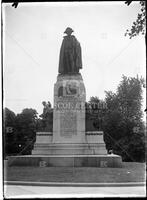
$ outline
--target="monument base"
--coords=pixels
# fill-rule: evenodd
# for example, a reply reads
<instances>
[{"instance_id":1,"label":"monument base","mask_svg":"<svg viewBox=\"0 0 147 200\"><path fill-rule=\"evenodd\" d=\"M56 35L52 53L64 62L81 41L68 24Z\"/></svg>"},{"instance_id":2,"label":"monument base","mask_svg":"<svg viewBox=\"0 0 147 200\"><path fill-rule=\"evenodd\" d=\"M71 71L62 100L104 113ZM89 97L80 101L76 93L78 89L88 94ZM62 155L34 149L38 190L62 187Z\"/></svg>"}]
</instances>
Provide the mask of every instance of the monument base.
<instances>
[{"instance_id":1,"label":"monument base","mask_svg":"<svg viewBox=\"0 0 147 200\"><path fill-rule=\"evenodd\" d=\"M105 144L101 143L97 144L90 144L84 143L86 144L80 143L82 144L65 143L60 144L56 143L57 144L35 144L34 149L33 151L32 149L32 155L96 155L94 154L99 155L107 154L107 152L105 148Z\"/></svg>"},{"instance_id":2,"label":"monument base","mask_svg":"<svg viewBox=\"0 0 147 200\"><path fill-rule=\"evenodd\" d=\"M35 143L34 148L32 151L32 155L90 155L106 155L107 153L107 151L105 147L105 144L103 140L103 132L101 131L90 131L85 133L85 142L81 143L60 143L56 141L55 143L53 140L53 133L49 132L37 132L36 135L36 141Z\"/></svg>"},{"instance_id":3,"label":"monument base","mask_svg":"<svg viewBox=\"0 0 147 200\"><path fill-rule=\"evenodd\" d=\"M90 132L86 132L85 136L86 142L87 143L53 143L53 134L50 132L37 132L36 142L32 151L32 155L16 156L9 156L8 159L8 166L24 166L57 167L117 167L122 167L122 159L120 156L112 154L108 155L106 150L104 141L103 140L103 132L101 131L92 131Z\"/></svg>"},{"instance_id":4,"label":"monument base","mask_svg":"<svg viewBox=\"0 0 147 200\"><path fill-rule=\"evenodd\" d=\"M114 168L118 168L122 167L122 161L121 157L117 155L112 154L110 155L39 155L34 155L14 156L9 156L8 159L8 166L27 166L46 167L91 167Z\"/></svg>"},{"instance_id":5,"label":"monument base","mask_svg":"<svg viewBox=\"0 0 147 200\"><path fill-rule=\"evenodd\" d=\"M34 147L32 151L32 155L16 156L9 156L8 159L8 166L24 166L57 167L117 167L122 167L122 159L120 156L112 154L108 155L106 150L104 141L103 140L103 132L101 131L90 131L85 133L85 143L57 143L53 142L53 133L51 132L37 132L36 137L36 141Z\"/></svg>"}]
</instances>

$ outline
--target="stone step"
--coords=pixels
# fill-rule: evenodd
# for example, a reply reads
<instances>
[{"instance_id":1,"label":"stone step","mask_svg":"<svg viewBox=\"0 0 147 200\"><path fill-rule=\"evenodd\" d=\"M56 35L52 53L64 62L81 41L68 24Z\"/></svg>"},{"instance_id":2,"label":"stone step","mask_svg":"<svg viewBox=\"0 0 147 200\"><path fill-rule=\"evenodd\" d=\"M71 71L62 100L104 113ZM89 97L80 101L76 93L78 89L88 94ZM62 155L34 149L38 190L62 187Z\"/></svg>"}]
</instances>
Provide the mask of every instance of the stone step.
<instances>
[{"instance_id":1,"label":"stone step","mask_svg":"<svg viewBox=\"0 0 147 200\"><path fill-rule=\"evenodd\" d=\"M61 143L62 144L58 143L53 143L47 144L49 143L42 143L44 144L40 143L38 143L33 146L35 147L41 147L54 148L52 147L59 148L64 148L62 147L67 148L81 148L85 147L83 148L88 147L88 148L91 147L100 147L105 146L105 143L89 143L91 144L84 143L86 144L82 143L81 144L79 143L80 144L70 143L65 143L67 144Z\"/></svg>"},{"instance_id":2,"label":"stone step","mask_svg":"<svg viewBox=\"0 0 147 200\"><path fill-rule=\"evenodd\" d=\"M105 149L105 144L96 145L96 144L91 145L85 144L77 144L73 145L67 144L61 145L63 144L54 144L50 145L48 144L44 145L40 144L41 145L35 145L33 151L32 149L32 154L44 155L48 154L49 155L54 155L59 154L61 155L68 154L72 155L77 154L75 155L82 154L96 154L98 155L103 154L107 154L106 147Z\"/></svg>"}]
</instances>

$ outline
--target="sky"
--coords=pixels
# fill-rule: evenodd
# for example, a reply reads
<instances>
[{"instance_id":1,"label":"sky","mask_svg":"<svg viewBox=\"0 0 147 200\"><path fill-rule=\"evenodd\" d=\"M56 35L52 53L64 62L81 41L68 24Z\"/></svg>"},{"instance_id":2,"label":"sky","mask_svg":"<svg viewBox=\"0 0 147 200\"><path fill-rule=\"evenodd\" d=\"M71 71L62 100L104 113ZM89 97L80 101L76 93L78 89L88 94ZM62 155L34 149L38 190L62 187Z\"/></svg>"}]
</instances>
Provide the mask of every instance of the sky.
<instances>
[{"instance_id":1,"label":"sky","mask_svg":"<svg viewBox=\"0 0 147 200\"><path fill-rule=\"evenodd\" d=\"M86 89L86 100L88 101L91 96L97 96L101 99L105 99L105 91L111 91L115 92L117 87L121 80L123 74L126 76L136 77L137 73L145 78L145 41L142 35L130 39L124 36L126 29L130 29L140 10L140 6L139 2L135 2L128 6L123 1L119 2L75 2L25 3L20 3L16 9L9 3L2 5L3 31L3 74L4 96L4 106L16 113L20 113L25 108L35 108L40 115L43 110L42 101L50 101L53 107L53 92L58 73L59 55L60 49L66 27L70 27L75 31L73 33L81 44L83 68L80 72L82 75Z\"/></svg>"}]
</instances>

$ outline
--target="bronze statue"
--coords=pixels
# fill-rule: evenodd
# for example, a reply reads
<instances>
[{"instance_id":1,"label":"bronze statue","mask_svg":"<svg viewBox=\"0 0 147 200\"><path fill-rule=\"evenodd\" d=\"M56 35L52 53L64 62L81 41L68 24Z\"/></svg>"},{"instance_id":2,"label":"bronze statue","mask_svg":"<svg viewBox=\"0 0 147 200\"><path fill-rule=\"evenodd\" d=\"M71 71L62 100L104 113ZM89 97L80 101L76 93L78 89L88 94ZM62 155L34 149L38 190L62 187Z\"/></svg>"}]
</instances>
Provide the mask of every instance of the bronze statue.
<instances>
[{"instance_id":1,"label":"bronze statue","mask_svg":"<svg viewBox=\"0 0 147 200\"><path fill-rule=\"evenodd\" d=\"M79 69L83 68L82 67L81 49L80 43L78 41L74 35L71 35L73 31L69 26L65 31L64 33L68 34L66 36L65 35L61 46L60 53L59 66L59 70L58 70L60 74L74 74L79 73Z\"/></svg>"},{"instance_id":2,"label":"bronze statue","mask_svg":"<svg viewBox=\"0 0 147 200\"><path fill-rule=\"evenodd\" d=\"M51 108L51 104L48 100L47 104L44 100L42 103L44 107L43 110L43 114L41 115L44 119L45 118L49 115L47 114L50 113L52 109Z\"/></svg>"},{"instance_id":3,"label":"bronze statue","mask_svg":"<svg viewBox=\"0 0 147 200\"><path fill-rule=\"evenodd\" d=\"M41 128L42 130L40 131L52 131L53 125L53 109L51 108L51 104L48 100L47 104L44 100L42 103L44 107L43 109L43 113L39 116L42 118L41 123Z\"/></svg>"}]
</instances>

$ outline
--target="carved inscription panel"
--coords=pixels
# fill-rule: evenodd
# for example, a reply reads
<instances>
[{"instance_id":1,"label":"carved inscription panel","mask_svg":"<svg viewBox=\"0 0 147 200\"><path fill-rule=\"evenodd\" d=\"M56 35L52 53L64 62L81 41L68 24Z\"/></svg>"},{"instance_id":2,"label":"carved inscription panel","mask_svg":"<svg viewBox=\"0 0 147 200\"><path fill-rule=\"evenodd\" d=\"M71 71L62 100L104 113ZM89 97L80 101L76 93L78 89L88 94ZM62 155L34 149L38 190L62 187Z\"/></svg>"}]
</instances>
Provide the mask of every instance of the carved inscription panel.
<instances>
[{"instance_id":1,"label":"carved inscription panel","mask_svg":"<svg viewBox=\"0 0 147 200\"><path fill-rule=\"evenodd\" d=\"M76 112L74 110L66 111L68 110L61 112L60 119L60 133L62 137L69 137L71 138L72 136L77 134L77 119Z\"/></svg>"}]
</instances>

